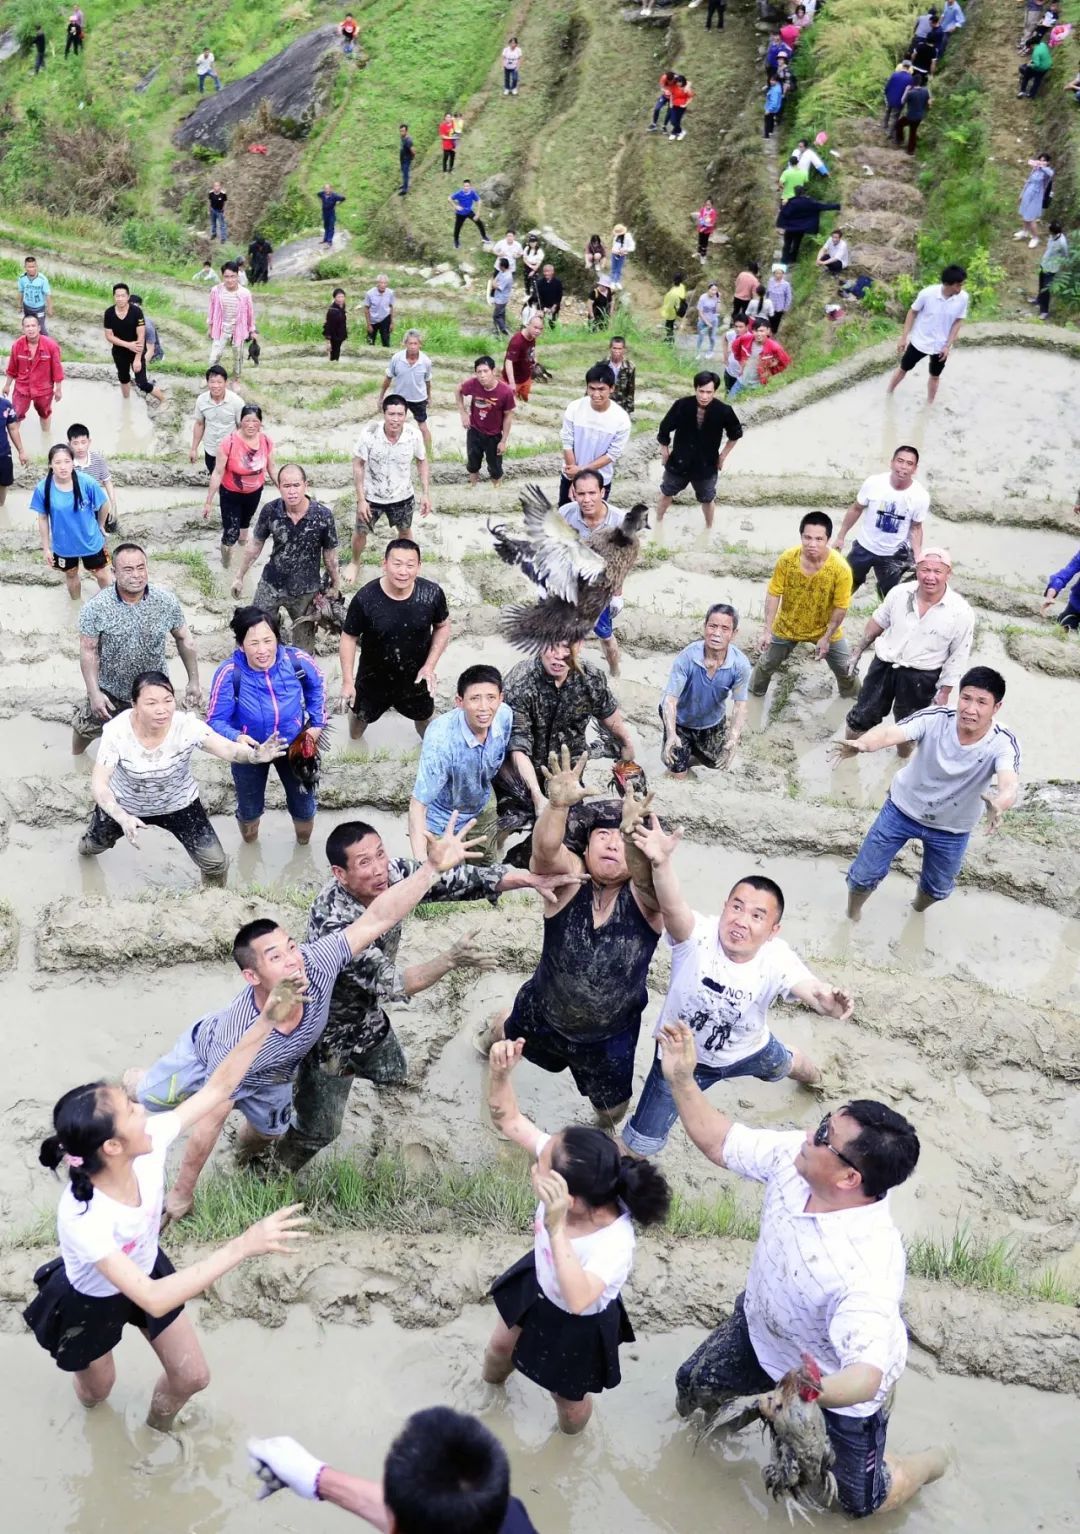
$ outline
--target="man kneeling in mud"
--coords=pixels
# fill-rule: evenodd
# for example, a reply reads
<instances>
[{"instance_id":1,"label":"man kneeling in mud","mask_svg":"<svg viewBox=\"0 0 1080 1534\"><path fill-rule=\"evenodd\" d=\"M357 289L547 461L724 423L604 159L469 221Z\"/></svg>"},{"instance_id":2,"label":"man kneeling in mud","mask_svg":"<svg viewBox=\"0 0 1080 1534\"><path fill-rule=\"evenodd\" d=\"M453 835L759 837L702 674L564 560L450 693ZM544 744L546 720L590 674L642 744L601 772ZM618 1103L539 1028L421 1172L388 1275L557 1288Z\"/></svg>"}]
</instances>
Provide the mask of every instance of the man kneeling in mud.
<instances>
[{"instance_id":1,"label":"man kneeling in mud","mask_svg":"<svg viewBox=\"0 0 1080 1534\"><path fill-rule=\"evenodd\" d=\"M534 827L531 867L535 873L585 876L583 886L563 892L545 912L542 954L537 970L520 990L510 1011L498 1014L475 1041L485 1056L497 1039L525 1039L524 1058L553 1073L569 1069L581 1094L590 1100L601 1123L615 1125L625 1114L632 1094L634 1059L642 1015L647 1002L646 977L662 928L648 862L629 838L652 799L599 802L581 819L582 855L565 845L569 809L587 797L582 782L586 756L573 765L566 745L545 772L547 802Z\"/></svg>"},{"instance_id":2,"label":"man kneeling in mud","mask_svg":"<svg viewBox=\"0 0 1080 1534\"><path fill-rule=\"evenodd\" d=\"M455 968L493 969L497 959L477 931L461 937L440 955L399 968L398 953L403 925L400 921L354 956L334 981L325 1031L301 1064L294 1084L292 1123L276 1147L276 1161L295 1172L340 1134L353 1081L357 1076L379 1087L396 1087L406 1080L407 1059L383 1006L388 1002L402 1002L433 985ZM331 876L316 898L309 914L308 943L315 943L357 921L386 891L412 876L422 866L413 859L390 856L376 828L354 820L335 827L325 843ZM480 866L462 864L441 875L424 896L426 903L486 899L494 903L502 892L533 888L551 902L571 882L576 890L580 881L562 875L546 876L500 865Z\"/></svg>"}]
</instances>

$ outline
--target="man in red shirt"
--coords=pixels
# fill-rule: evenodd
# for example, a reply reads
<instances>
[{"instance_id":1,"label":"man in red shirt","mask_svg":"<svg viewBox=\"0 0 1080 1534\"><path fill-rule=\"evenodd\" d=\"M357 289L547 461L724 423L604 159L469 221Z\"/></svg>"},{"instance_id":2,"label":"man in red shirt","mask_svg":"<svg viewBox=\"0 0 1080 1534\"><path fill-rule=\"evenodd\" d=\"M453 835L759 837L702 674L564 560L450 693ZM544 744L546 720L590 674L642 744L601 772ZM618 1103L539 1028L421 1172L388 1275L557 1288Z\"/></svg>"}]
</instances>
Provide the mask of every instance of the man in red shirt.
<instances>
[{"instance_id":1,"label":"man in red shirt","mask_svg":"<svg viewBox=\"0 0 1080 1534\"><path fill-rule=\"evenodd\" d=\"M504 374L507 384L515 390L517 398L523 402L528 402L536 356L536 342L544 327L543 314L534 314L522 328L513 336L508 344L504 361Z\"/></svg>"},{"instance_id":2,"label":"man in red shirt","mask_svg":"<svg viewBox=\"0 0 1080 1534\"><path fill-rule=\"evenodd\" d=\"M477 485L482 460L486 460L492 484L498 484L503 474L503 454L512 424L512 415L516 402L514 388L498 378L494 358L482 356L475 359L474 376L461 382L456 393L462 424L466 431L467 472L470 485ZM472 403L467 410L466 400Z\"/></svg>"},{"instance_id":3,"label":"man in red shirt","mask_svg":"<svg viewBox=\"0 0 1080 1534\"><path fill-rule=\"evenodd\" d=\"M37 316L25 315L22 321L23 334L12 345L6 371L7 379L2 393L11 397L18 421L24 420L32 404L40 419L42 432L47 437L51 422L53 404L61 399L64 374L58 342L42 334Z\"/></svg>"}]
</instances>

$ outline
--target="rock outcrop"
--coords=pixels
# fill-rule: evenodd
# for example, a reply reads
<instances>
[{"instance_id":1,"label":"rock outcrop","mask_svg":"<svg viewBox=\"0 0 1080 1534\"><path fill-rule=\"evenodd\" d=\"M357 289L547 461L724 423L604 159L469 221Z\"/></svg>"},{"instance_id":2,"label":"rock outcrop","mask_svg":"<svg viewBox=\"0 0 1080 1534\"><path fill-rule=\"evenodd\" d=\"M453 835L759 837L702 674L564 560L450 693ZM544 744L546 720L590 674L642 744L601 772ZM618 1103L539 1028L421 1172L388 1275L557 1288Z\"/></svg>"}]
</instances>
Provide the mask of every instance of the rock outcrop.
<instances>
[{"instance_id":1,"label":"rock outcrop","mask_svg":"<svg viewBox=\"0 0 1080 1534\"><path fill-rule=\"evenodd\" d=\"M336 25L330 24L302 36L250 74L225 86L221 91L205 98L181 123L174 134L174 142L181 148L201 147L224 153L229 147L234 127L252 117L263 104L274 129L286 137L304 137L324 104L341 55Z\"/></svg>"}]
</instances>

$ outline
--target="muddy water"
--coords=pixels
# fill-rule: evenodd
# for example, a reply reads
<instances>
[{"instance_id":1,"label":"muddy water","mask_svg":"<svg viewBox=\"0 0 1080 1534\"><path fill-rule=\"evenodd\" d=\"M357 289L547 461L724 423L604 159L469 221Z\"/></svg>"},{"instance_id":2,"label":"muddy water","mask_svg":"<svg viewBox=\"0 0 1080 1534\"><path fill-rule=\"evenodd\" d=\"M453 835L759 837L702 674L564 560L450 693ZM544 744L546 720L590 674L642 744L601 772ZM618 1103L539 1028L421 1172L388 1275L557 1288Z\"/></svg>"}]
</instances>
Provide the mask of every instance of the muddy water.
<instances>
[{"instance_id":1,"label":"muddy water","mask_svg":"<svg viewBox=\"0 0 1080 1534\"><path fill-rule=\"evenodd\" d=\"M365 1326L320 1325L304 1307L291 1307L286 1322L270 1336L252 1320L199 1327L214 1379L175 1436L164 1438L140 1423L156 1368L150 1350L130 1333L118 1353L120 1380L111 1402L88 1414L75 1403L68 1383L29 1338L0 1335L0 1358L8 1400L35 1400L35 1412L6 1409L1 1454L10 1527L91 1534L152 1527L159 1534L312 1534L335 1516L283 1492L256 1505L243 1445L248 1435L291 1434L336 1465L377 1478L383 1455L408 1413L439 1402L478 1413L510 1452L513 1486L542 1534L589 1534L616 1527L634 1534L688 1534L718 1528L736 1534L789 1528L787 1515L764 1492L759 1469L767 1453L756 1428L726 1440L704 1439L673 1412L672 1375L703 1334L691 1327L648 1337L624 1353L624 1384L600 1400L591 1426L580 1439L566 1440L554 1429L549 1399L528 1382L514 1377L502 1392L481 1383L477 1363L493 1319L490 1308L474 1306L438 1330L406 1331L379 1313ZM1079 1527L1072 1466L1080 1423L1080 1403L1072 1398L938 1375L929 1357L916 1353L899 1391L889 1444L898 1452L945 1443L955 1456L948 1475L903 1511L874 1520L884 1534L938 1534L942 1529L1063 1530ZM45 1438L64 1451L40 1455ZM1024 1468L1014 1477L1001 1474L1006 1464ZM841 1527L840 1519L818 1520L818 1526Z\"/></svg>"},{"instance_id":2,"label":"muddy water","mask_svg":"<svg viewBox=\"0 0 1080 1534\"><path fill-rule=\"evenodd\" d=\"M125 402L115 381L69 378L64 381L62 400L54 407L48 440L44 439L36 413L31 412L22 426L24 444L35 465L41 464L44 473L44 459L48 449L53 443L66 441L67 430L74 422L90 426L94 448L105 456L148 453L153 446L154 428L151 413L135 389Z\"/></svg>"}]
</instances>

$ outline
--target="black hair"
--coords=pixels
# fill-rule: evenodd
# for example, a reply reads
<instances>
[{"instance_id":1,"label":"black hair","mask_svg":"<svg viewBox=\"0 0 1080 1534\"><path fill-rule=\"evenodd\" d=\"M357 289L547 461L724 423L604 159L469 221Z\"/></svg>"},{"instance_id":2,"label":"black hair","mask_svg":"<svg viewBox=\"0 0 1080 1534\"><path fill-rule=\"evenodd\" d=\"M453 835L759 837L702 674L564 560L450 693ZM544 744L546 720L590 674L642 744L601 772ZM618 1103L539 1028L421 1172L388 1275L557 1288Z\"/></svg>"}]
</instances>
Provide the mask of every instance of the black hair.
<instances>
[{"instance_id":1,"label":"black hair","mask_svg":"<svg viewBox=\"0 0 1080 1534\"><path fill-rule=\"evenodd\" d=\"M133 704L137 701L141 693L145 688L153 686L163 687L175 698L175 690L171 681L167 675L159 670L147 670L137 674L132 683L131 692L131 700Z\"/></svg>"},{"instance_id":2,"label":"black hair","mask_svg":"<svg viewBox=\"0 0 1080 1534\"><path fill-rule=\"evenodd\" d=\"M131 302L138 306L142 306L142 299L140 295L136 294L131 294Z\"/></svg>"},{"instance_id":3,"label":"black hair","mask_svg":"<svg viewBox=\"0 0 1080 1534\"><path fill-rule=\"evenodd\" d=\"M603 384L609 387L615 387L615 377L612 369L607 362L598 362L590 367L585 374L585 384Z\"/></svg>"},{"instance_id":4,"label":"black hair","mask_svg":"<svg viewBox=\"0 0 1080 1534\"><path fill-rule=\"evenodd\" d=\"M592 1208L623 1204L637 1223L647 1225L663 1222L667 1216L671 1199L671 1190L664 1175L649 1161L620 1154L613 1139L604 1130L594 1127L575 1125L564 1129L559 1136L552 1157L552 1166L565 1178L569 1192Z\"/></svg>"},{"instance_id":5,"label":"black hair","mask_svg":"<svg viewBox=\"0 0 1080 1534\"><path fill-rule=\"evenodd\" d=\"M73 423L67 430L66 436L69 445L74 437L84 436L89 438L90 434L88 427L81 423Z\"/></svg>"},{"instance_id":6,"label":"black hair","mask_svg":"<svg viewBox=\"0 0 1080 1534\"><path fill-rule=\"evenodd\" d=\"M755 331L770 325L768 321L764 316L758 315L750 318L750 328Z\"/></svg>"},{"instance_id":7,"label":"black hair","mask_svg":"<svg viewBox=\"0 0 1080 1534\"><path fill-rule=\"evenodd\" d=\"M920 455L919 451L915 446L908 444L901 444L894 450L893 459L901 452L912 454L916 460L917 465L920 460Z\"/></svg>"},{"instance_id":8,"label":"black hair","mask_svg":"<svg viewBox=\"0 0 1080 1534\"><path fill-rule=\"evenodd\" d=\"M388 542L384 550L383 557L385 561L392 551L399 549L414 553L421 562L422 560L422 552L418 543L411 538L395 537Z\"/></svg>"},{"instance_id":9,"label":"black hair","mask_svg":"<svg viewBox=\"0 0 1080 1534\"><path fill-rule=\"evenodd\" d=\"M279 929L280 923L266 918L262 918L246 922L236 933L232 948L232 955L240 970L254 967L256 956L251 945L255 941Z\"/></svg>"},{"instance_id":10,"label":"black hair","mask_svg":"<svg viewBox=\"0 0 1080 1534\"><path fill-rule=\"evenodd\" d=\"M755 275L759 275L760 268L759 263L753 261L747 262L747 271Z\"/></svg>"},{"instance_id":11,"label":"black hair","mask_svg":"<svg viewBox=\"0 0 1080 1534\"><path fill-rule=\"evenodd\" d=\"M696 373L693 378L693 387L696 389L710 383L719 388L721 380L716 372L709 370L703 370Z\"/></svg>"},{"instance_id":12,"label":"black hair","mask_svg":"<svg viewBox=\"0 0 1080 1534\"><path fill-rule=\"evenodd\" d=\"M408 131L408 125L405 123L399 123L399 130L403 130Z\"/></svg>"},{"instance_id":13,"label":"black hair","mask_svg":"<svg viewBox=\"0 0 1080 1534\"><path fill-rule=\"evenodd\" d=\"M119 544L113 549L111 558L114 566L117 558L120 554L127 552L136 552L140 553L146 558L146 550L140 545L132 541L126 541Z\"/></svg>"},{"instance_id":14,"label":"black hair","mask_svg":"<svg viewBox=\"0 0 1080 1534\"><path fill-rule=\"evenodd\" d=\"M331 866L344 869L347 864L347 855L350 848L369 836L380 834L376 828L365 822L359 821L347 821L338 825L328 836L325 846L326 857Z\"/></svg>"},{"instance_id":15,"label":"black hair","mask_svg":"<svg viewBox=\"0 0 1080 1534\"><path fill-rule=\"evenodd\" d=\"M739 621L739 615L737 609L729 603L719 602L710 605L706 612L704 620L706 624L714 614L720 613L731 617L733 622L733 628L737 629Z\"/></svg>"},{"instance_id":16,"label":"black hair","mask_svg":"<svg viewBox=\"0 0 1080 1534\"><path fill-rule=\"evenodd\" d=\"M571 484L575 489L584 478L590 478L595 480L598 488L603 489L603 482L602 477L598 470L592 469L580 469L572 477Z\"/></svg>"},{"instance_id":17,"label":"black hair","mask_svg":"<svg viewBox=\"0 0 1080 1534\"><path fill-rule=\"evenodd\" d=\"M245 637L252 628L263 622L268 624L276 638L280 641L280 621L277 614L272 614L257 606L247 605L235 609L229 624L237 643L242 646Z\"/></svg>"},{"instance_id":18,"label":"black hair","mask_svg":"<svg viewBox=\"0 0 1080 1534\"><path fill-rule=\"evenodd\" d=\"M54 444L48 451L47 461L49 466L43 484L43 499L44 515L51 516L51 495L54 476L52 466L54 458L61 451L73 457L68 442ZM78 473L73 467L72 485L73 507L77 513L82 509L83 495Z\"/></svg>"},{"instance_id":19,"label":"black hair","mask_svg":"<svg viewBox=\"0 0 1080 1534\"><path fill-rule=\"evenodd\" d=\"M109 1086L102 1080L70 1089L59 1099L52 1110L54 1133L42 1140L38 1157L40 1164L55 1172L65 1156L79 1158L81 1164L69 1166L70 1185L75 1198L86 1207L95 1194L90 1174L104 1170L105 1162L100 1153L101 1146L115 1135L115 1120L103 1097Z\"/></svg>"},{"instance_id":20,"label":"black hair","mask_svg":"<svg viewBox=\"0 0 1080 1534\"><path fill-rule=\"evenodd\" d=\"M828 537L832 538L833 526L832 519L823 511L814 510L806 513L800 521L799 526L800 536L807 526L821 526L825 528Z\"/></svg>"},{"instance_id":21,"label":"black hair","mask_svg":"<svg viewBox=\"0 0 1080 1534\"><path fill-rule=\"evenodd\" d=\"M239 272L239 267L237 261L233 260L222 263L222 275L227 271L231 271L238 274Z\"/></svg>"},{"instance_id":22,"label":"black hair","mask_svg":"<svg viewBox=\"0 0 1080 1534\"><path fill-rule=\"evenodd\" d=\"M489 355L483 355L476 358L473 365L474 369L481 365L485 365L491 368L495 369L495 360Z\"/></svg>"},{"instance_id":23,"label":"black hair","mask_svg":"<svg viewBox=\"0 0 1080 1534\"><path fill-rule=\"evenodd\" d=\"M240 419L242 422L245 417L253 415L257 417L260 422L263 420L263 413L261 407L253 403L247 403L242 408L240 414Z\"/></svg>"},{"instance_id":24,"label":"black hair","mask_svg":"<svg viewBox=\"0 0 1080 1534\"><path fill-rule=\"evenodd\" d=\"M287 462L281 466L278 472L277 480L279 487L282 474L289 469L294 469L300 473L305 486L308 484L308 477L304 468L299 463L293 462Z\"/></svg>"},{"instance_id":25,"label":"black hair","mask_svg":"<svg viewBox=\"0 0 1080 1534\"><path fill-rule=\"evenodd\" d=\"M130 296L130 286L122 282L118 282L113 285L112 291L114 295L121 290L125 292Z\"/></svg>"},{"instance_id":26,"label":"black hair","mask_svg":"<svg viewBox=\"0 0 1080 1534\"><path fill-rule=\"evenodd\" d=\"M613 344L620 343L624 345L626 344L624 335L612 335L609 340L609 346Z\"/></svg>"},{"instance_id":27,"label":"black hair","mask_svg":"<svg viewBox=\"0 0 1080 1534\"><path fill-rule=\"evenodd\" d=\"M985 666L973 666L961 678L958 694L966 687L973 687L991 693L996 703L1002 702L1006 692L1005 678L995 669Z\"/></svg>"},{"instance_id":28,"label":"black hair","mask_svg":"<svg viewBox=\"0 0 1080 1534\"><path fill-rule=\"evenodd\" d=\"M966 269L958 264L953 264L944 268L941 274L941 283L949 285L963 282L967 276Z\"/></svg>"},{"instance_id":29,"label":"black hair","mask_svg":"<svg viewBox=\"0 0 1080 1534\"><path fill-rule=\"evenodd\" d=\"M781 888L773 879L760 875L753 874L737 879L729 892L729 897L739 885L745 885L760 893L767 893L772 895L778 907L778 919L783 917L785 906L785 899Z\"/></svg>"},{"instance_id":30,"label":"black hair","mask_svg":"<svg viewBox=\"0 0 1080 1534\"><path fill-rule=\"evenodd\" d=\"M685 279L685 274L681 271L677 271L673 274L672 283L673 286L683 283Z\"/></svg>"},{"instance_id":31,"label":"black hair","mask_svg":"<svg viewBox=\"0 0 1080 1534\"><path fill-rule=\"evenodd\" d=\"M861 1176L864 1191L873 1199L880 1199L892 1188L901 1184L909 1178L917 1164L920 1152L919 1138L912 1124L896 1111L877 1101L859 1099L846 1104L842 1110L860 1126L860 1133L844 1147L845 1156L850 1156Z\"/></svg>"},{"instance_id":32,"label":"black hair","mask_svg":"<svg viewBox=\"0 0 1080 1534\"><path fill-rule=\"evenodd\" d=\"M205 376L207 383L213 375L223 377L227 382L229 374L226 368L219 364L215 363L210 366L206 371Z\"/></svg>"},{"instance_id":33,"label":"black hair","mask_svg":"<svg viewBox=\"0 0 1080 1534\"><path fill-rule=\"evenodd\" d=\"M755 291L755 295L760 298L766 296L766 289L764 285L758 284Z\"/></svg>"},{"instance_id":34,"label":"black hair","mask_svg":"<svg viewBox=\"0 0 1080 1534\"><path fill-rule=\"evenodd\" d=\"M503 689L503 679L498 669L493 666L485 664L475 664L466 668L462 672L458 678L456 686L457 696L463 697L468 687L484 684L490 684L496 686L501 693Z\"/></svg>"},{"instance_id":35,"label":"black hair","mask_svg":"<svg viewBox=\"0 0 1080 1534\"><path fill-rule=\"evenodd\" d=\"M36 264L37 259L35 255L30 254L24 257L24 264L33 260Z\"/></svg>"},{"instance_id":36,"label":"black hair","mask_svg":"<svg viewBox=\"0 0 1080 1534\"><path fill-rule=\"evenodd\" d=\"M510 1496L510 1469L506 1452L490 1430L476 1419L441 1405L412 1414L391 1446L383 1467L383 1495L398 1534L498 1534L506 1517Z\"/></svg>"},{"instance_id":37,"label":"black hair","mask_svg":"<svg viewBox=\"0 0 1080 1534\"><path fill-rule=\"evenodd\" d=\"M503 256L498 258L497 263L497 267L505 271L510 269L510 263L508 258Z\"/></svg>"},{"instance_id":38,"label":"black hair","mask_svg":"<svg viewBox=\"0 0 1080 1534\"><path fill-rule=\"evenodd\" d=\"M332 299L337 297L339 295L346 296L344 289L338 287L333 290L332 295Z\"/></svg>"},{"instance_id":39,"label":"black hair","mask_svg":"<svg viewBox=\"0 0 1080 1534\"><path fill-rule=\"evenodd\" d=\"M1063 226L1054 220L1049 223L1049 230L1051 235L1060 235L1063 231Z\"/></svg>"},{"instance_id":40,"label":"black hair","mask_svg":"<svg viewBox=\"0 0 1080 1534\"><path fill-rule=\"evenodd\" d=\"M382 402L382 406L383 414L392 405L399 405L408 410L408 403L402 395L394 393L390 393L385 396Z\"/></svg>"}]
</instances>

